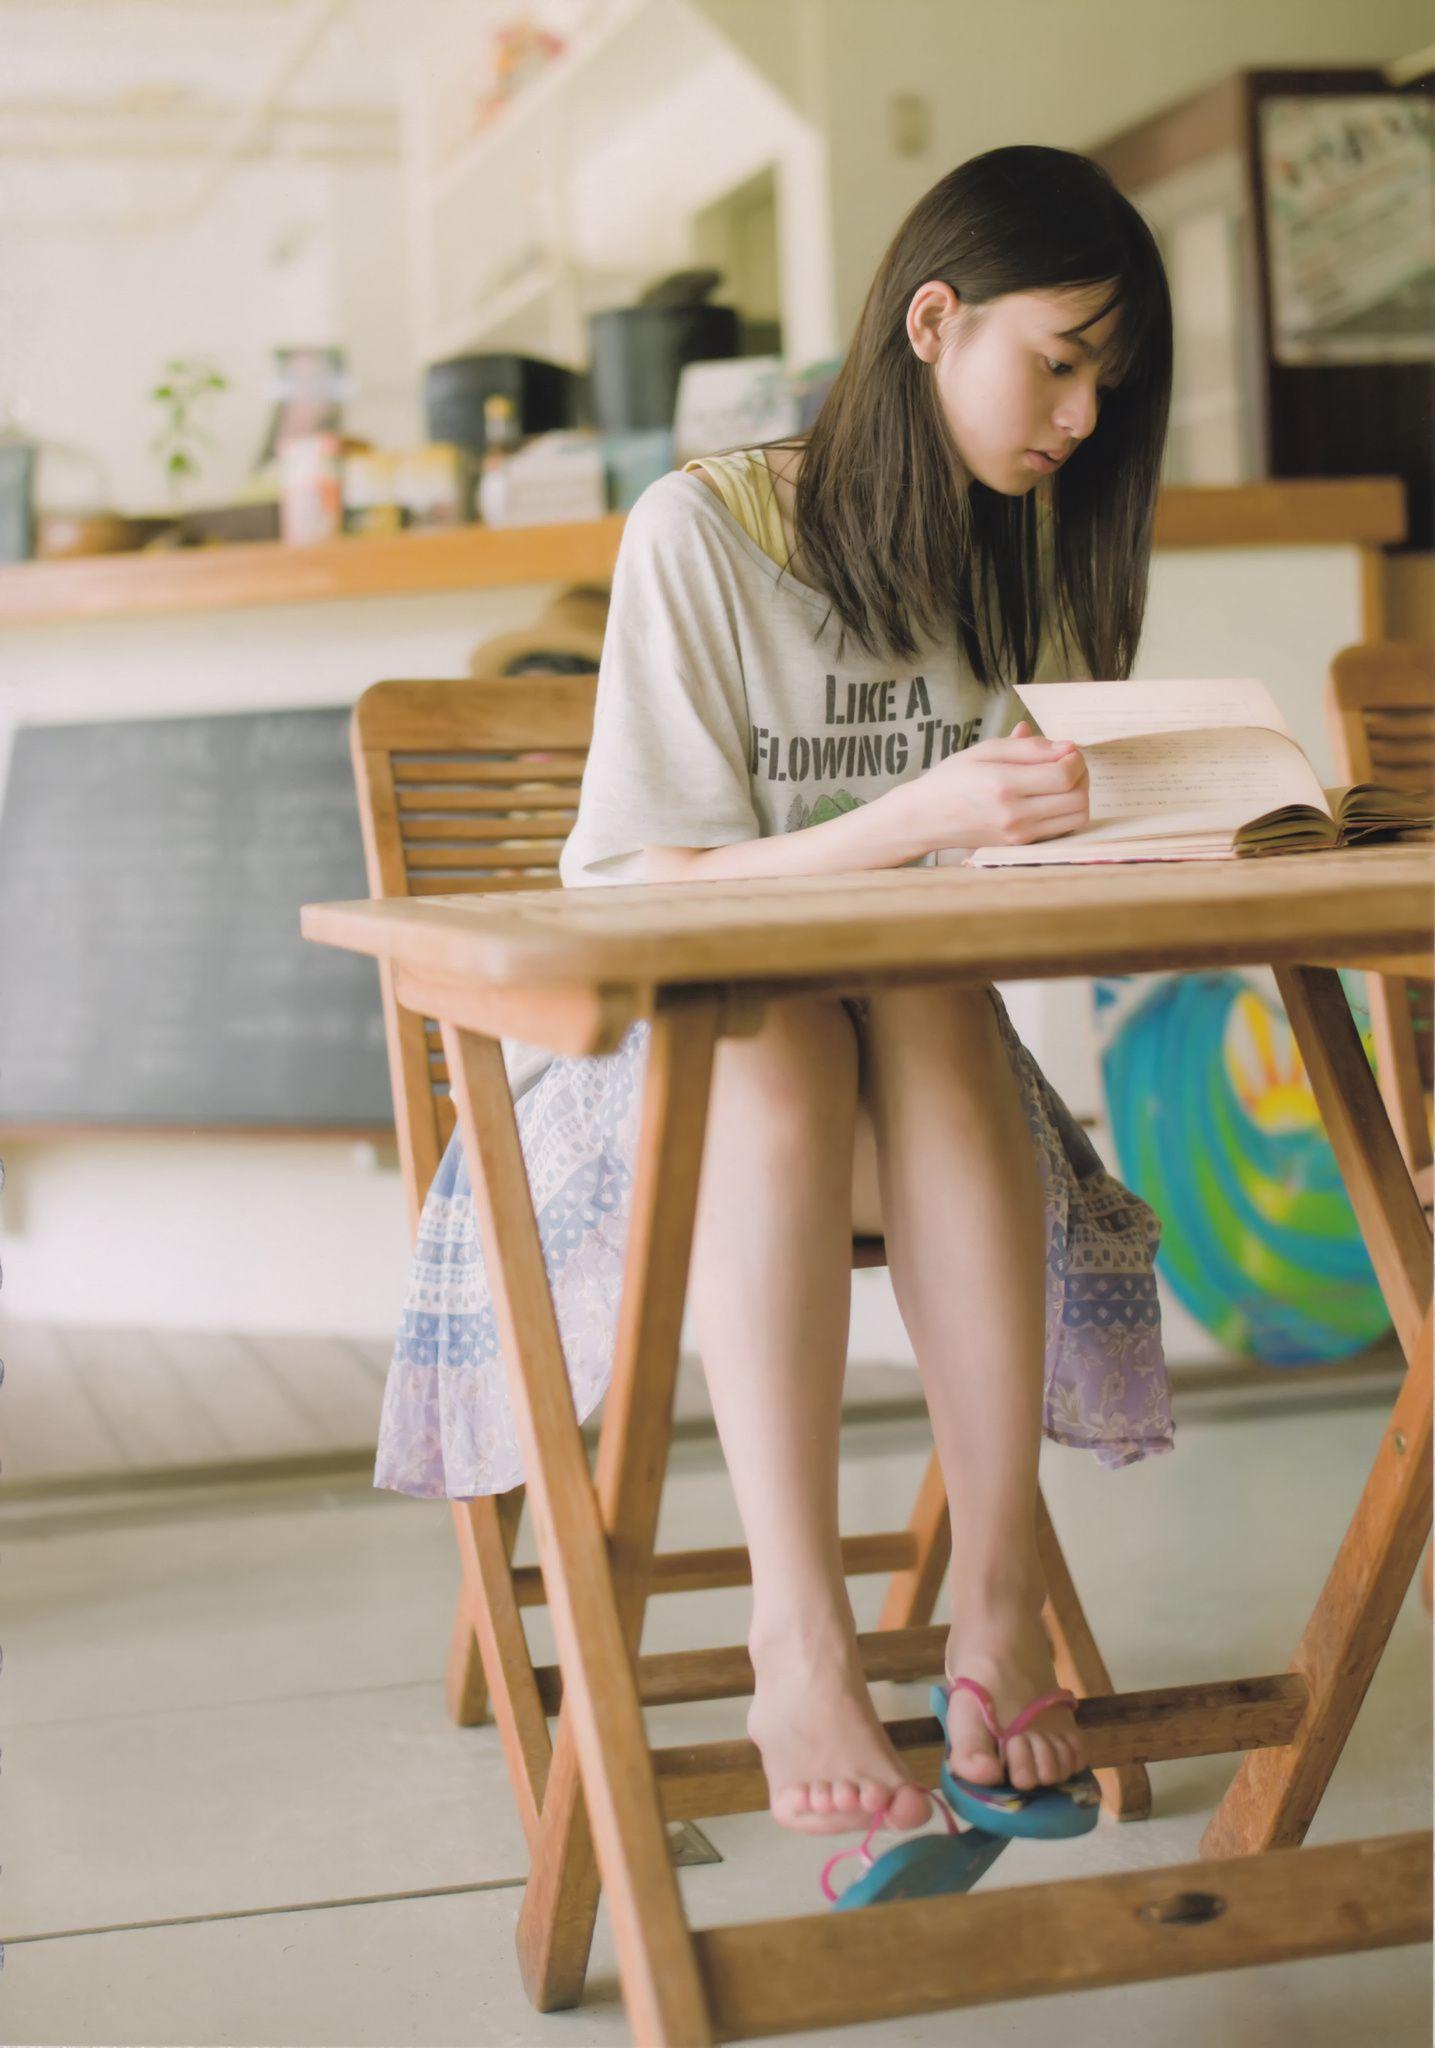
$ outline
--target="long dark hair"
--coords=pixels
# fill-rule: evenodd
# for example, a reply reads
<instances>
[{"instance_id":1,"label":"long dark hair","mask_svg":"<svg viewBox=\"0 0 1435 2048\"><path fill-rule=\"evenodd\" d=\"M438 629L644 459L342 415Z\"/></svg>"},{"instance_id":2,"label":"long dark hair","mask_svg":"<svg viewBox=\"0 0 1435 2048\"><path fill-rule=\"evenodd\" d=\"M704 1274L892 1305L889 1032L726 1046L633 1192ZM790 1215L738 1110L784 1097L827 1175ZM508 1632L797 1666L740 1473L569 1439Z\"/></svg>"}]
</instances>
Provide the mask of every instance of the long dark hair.
<instances>
[{"instance_id":1,"label":"long dark hair","mask_svg":"<svg viewBox=\"0 0 1435 2048\"><path fill-rule=\"evenodd\" d=\"M1068 655L1078 651L1093 678L1129 677L1140 638L1171 381L1172 345L1169 289L1153 235L1102 168L1075 152L1019 145L985 152L951 171L921 199L904 220L877 270L846 358L806 439L794 505L795 538L807 574L829 597L843 627L870 653L915 654L918 641L956 633L977 680L992 686L1031 679L1043 639L1053 628ZM932 370L913 351L904 325L909 304L923 282L946 281L966 308L1012 293L1100 285L1111 288L1086 326L1120 308L1111 367L1121 383L1104 398L1097 430L1051 480L1050 544L1043 544L1037 490L1012 498L990 489L965 471L942 418Z\"/></svg>"}]
</instances>

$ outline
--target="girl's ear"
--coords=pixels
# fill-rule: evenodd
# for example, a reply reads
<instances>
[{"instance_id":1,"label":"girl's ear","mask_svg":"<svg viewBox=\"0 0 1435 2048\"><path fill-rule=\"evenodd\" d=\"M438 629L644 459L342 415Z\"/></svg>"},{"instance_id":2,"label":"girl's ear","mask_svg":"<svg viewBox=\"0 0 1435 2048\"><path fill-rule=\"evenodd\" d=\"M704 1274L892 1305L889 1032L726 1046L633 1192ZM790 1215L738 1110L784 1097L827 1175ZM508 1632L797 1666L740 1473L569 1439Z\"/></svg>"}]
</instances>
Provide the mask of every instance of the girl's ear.
<instances>
[{"instance_id":1,"label":"girl's ear","mask_svg":"<svg viewBox=\"0 0 1435 2048\"><path fill-rule=\"evenodd\" d=\"M952 287L940 280L932 280L919 287L908 306L906 329L913 350L923 362L934 363L940 353L943 331L960 310L961 301Z\"/></svg>"}]
</instances>

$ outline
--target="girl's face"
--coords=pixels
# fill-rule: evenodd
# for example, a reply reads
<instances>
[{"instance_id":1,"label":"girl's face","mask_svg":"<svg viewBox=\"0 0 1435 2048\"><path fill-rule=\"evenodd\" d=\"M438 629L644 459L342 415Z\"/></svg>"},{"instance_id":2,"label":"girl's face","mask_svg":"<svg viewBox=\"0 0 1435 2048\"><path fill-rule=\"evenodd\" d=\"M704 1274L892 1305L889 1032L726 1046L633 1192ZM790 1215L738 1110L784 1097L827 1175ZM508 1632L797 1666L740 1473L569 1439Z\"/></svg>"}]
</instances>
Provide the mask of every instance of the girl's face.
<instances>
[{"instance_id":1,"label":"girl's face","mask_svg":"<svg viewBox=\"0 0 1435 2048\"><path fill-rule=\"evenodd\" d=\"M1103 394L1119 381L1108 364L1119 322L1119 307L1079 334L1075 332L1111 295L1107 284L1005 295L978 307L964 307L949 285L937 281L921 286L909 306L906 329L914 351L932 366L939 402L958 455L971 475L1002 495L1020 496L1078 452L1081 444L1096 428Z\"/></svg>"}]
</instances>

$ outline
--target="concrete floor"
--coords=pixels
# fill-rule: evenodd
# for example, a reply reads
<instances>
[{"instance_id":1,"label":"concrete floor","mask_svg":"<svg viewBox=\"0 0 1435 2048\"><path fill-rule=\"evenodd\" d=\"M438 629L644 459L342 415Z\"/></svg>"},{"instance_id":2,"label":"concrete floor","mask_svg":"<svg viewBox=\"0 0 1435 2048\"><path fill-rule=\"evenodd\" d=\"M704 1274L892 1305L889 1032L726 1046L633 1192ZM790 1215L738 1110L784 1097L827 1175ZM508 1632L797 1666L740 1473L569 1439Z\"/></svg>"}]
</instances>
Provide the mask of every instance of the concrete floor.
<instances>
[{"instance_id":1,"label":"concrete floor","mask_svg":"<svg viewBox=\"0 0 1435 2048\"><path fill-rule=\"evenodd\" d=\"M243 2044L243 2048L578 2047L627 2041L607 1923L600 1921L586 2007L540 2017L524 2001L511 1948L526 1858L494 1731L450 1726L439 1688L456 1578L444 1508L376 1494L363 1483L310 1481L17 1503L0 1513L3 1546L4 1744L0 2039L9 2044ZM1282 1669L1355 1499L1389 1406L1366 1396L1304 1411L1185 1418L1176 1455L1110 1476L1081 1454L1047 1448L1046 1495L1120 1689ZM1066 2048L1223 2042L1223 2048L1401 2048L1430 2040L1430 1951L1423 1946L979 2009L845 2031L854 2048L984 2044L1037 2048L1059 2027ZM1310 1837L1313 1843L1426 1826L1430 1809L1430 1628L1412 1592ZM1214 1758L1154 1768L1155 1817L1056 1848L1017 1843L984 1882L1000 1886L1188 1859L1233 1764ZM819 1851L757 1815L703 1823L722 1860L682 1872L695 1925L819 1909ZM853 1532L901 1521L926 1457L925 1433L913 1423L865 1422L850 1431L844 1461L844 1525ZM714 1447L698 1441L677 1448L662 1537L668 1545L732 1541L736 1516ZM746 1595L708 1592L656 1603L644 1648L742 1640ZM655 1713L658 1739L740 1734L740 1702ZM884 1712L921 1712L919 1692L879 1687ZM857 1586L858 1622L871 1626L881 1587Z\"/></svg>"}]
</instances>

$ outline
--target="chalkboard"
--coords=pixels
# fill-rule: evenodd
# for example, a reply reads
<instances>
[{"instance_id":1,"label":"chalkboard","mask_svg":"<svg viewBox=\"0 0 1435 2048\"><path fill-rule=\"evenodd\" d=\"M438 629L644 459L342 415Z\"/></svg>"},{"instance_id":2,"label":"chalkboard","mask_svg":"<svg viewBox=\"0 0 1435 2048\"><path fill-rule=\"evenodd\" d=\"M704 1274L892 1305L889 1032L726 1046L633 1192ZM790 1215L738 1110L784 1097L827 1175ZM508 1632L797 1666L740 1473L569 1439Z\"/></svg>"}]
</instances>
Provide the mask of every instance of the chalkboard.
<instances>
[{"instance_id":1,"label":"chalkboard","mask_svg":"<svg viewBox=\"0 0 1435 2048\"><path fill-rule=\"evenodd\" d=\"M392 1121L377 973L373 961L304 942L298 928L302 903L368 896L344 710L325 708L21 728L16 734L0 820L0 1124L366 1129Z\"/></svg>"}]
</instances>

